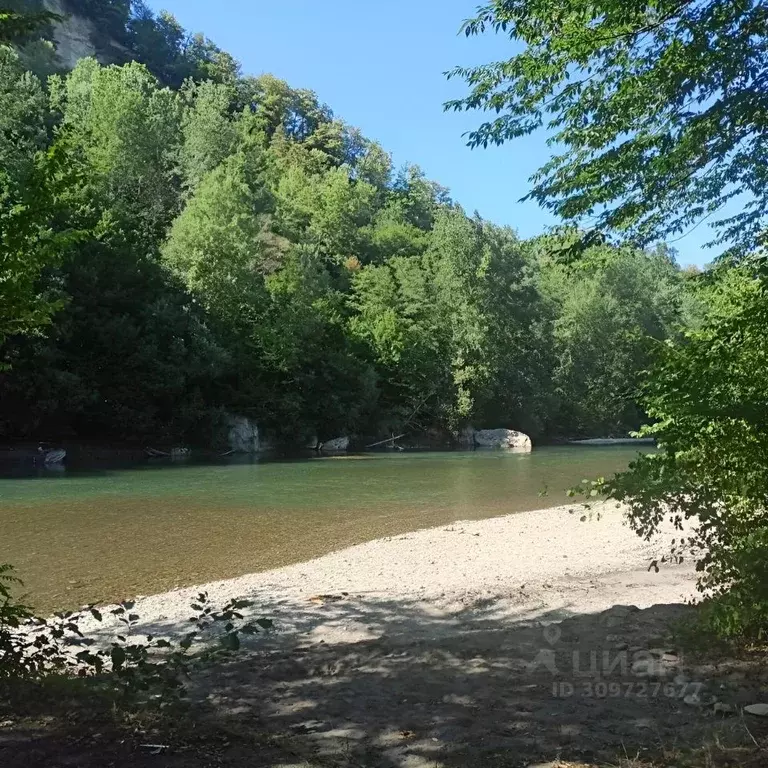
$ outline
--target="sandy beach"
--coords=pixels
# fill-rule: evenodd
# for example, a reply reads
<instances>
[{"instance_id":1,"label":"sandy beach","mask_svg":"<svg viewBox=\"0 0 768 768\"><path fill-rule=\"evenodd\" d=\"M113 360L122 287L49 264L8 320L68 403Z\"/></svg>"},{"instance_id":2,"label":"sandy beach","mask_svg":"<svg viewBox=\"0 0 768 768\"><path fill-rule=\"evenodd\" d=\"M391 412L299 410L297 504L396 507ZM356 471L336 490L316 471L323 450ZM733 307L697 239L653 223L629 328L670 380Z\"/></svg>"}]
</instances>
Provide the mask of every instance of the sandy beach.
<instances>
[{"instance_id":1,"label":"sandy beach","mask_svg":"<svg viewBox=\"0 0 768 768\"><path fill-rule=\"evenodd\" d=\"M191 602L203 590L216 607L235 597L253 601L251 615L271 617L276 623L272 639L288 637L298 645L320 641L353 642L398 632L416 635L425 630L419 621L409 621L408 614L426 612L439 622L430 622L429 633L474 624L481 626L559 619L578 614L600 611L617 604L631 604L642 608L660 603L681 603L695 594L693 566L662 566L659 574L648 570L649 562L669 551L669 541L677 535L671 527L651 542L643 541L625 525L623 511L611 503L599 503L588 512L577 504L476 521L459 521L452 524L368 542L300 564L136 599L134 611L141 617L136 631L149 630L173 635L187 630ZM110 629L107 618L100 631Z\"/></svg>"},{"instance_id":2,"label":"sandy beach","mask_svg":"<svg viewBox=\"0 0 768 768\"><path fill-rule=\"evenodd\" d=\"M209 729L222 727L228 733L221 764L238 765L258 751L260 766L388 766L392 768L474 768L549 765L554 757L582 764L618 764L616 758L673 745L701 746L702 727L711 721L711 702L723 700L732 708L761 699L762 676L750 669L727 665L722 669L687 659L675 629L693 616L685 601L694 595L695 573L689 564L648 571L649 562L667 552L670 539L680 535L669 529L652 542L641 541L624 523L622 510L605 503L594 506L592 519L577 505L441 526L374 541L289 567L137 599L133 611L141 617L136 631L173 636L189 631L190 604L200 590L217 606L236 596L254 601L247 615L274 619L275 629L247 640L235 656L196 670L188 683L188 697L198 713L202 749L210 750ZM735 718L723 722L717 738L741 743L744 737ZM190 757L165 734L145 743L163 744L182 761ZM94 632L111 632L109 611L104 611L107 626ZM703 696L689 704L692 690Z\"/></svg>"}]
</instances>

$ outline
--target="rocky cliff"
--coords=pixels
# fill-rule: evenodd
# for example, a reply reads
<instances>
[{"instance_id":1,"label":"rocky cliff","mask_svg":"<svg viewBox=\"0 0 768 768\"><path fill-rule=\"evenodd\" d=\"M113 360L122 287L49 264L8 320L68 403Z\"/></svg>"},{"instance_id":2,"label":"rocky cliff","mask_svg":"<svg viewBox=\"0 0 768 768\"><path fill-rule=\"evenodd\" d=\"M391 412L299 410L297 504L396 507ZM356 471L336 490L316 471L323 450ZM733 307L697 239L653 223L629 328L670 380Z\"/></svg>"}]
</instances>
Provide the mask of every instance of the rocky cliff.
<instances>
[{"instance_id":1,"label":"rocky cliff","mask_svg":"<svg viewBox=\"0 0 768 768\"><path fill-rule=\"evenodd\" d=\"M115 40L111 39L88 18L73 12L64 0L42 0L42 5L48 10L64 17L63 21L52 24L53 40L56 47L56 59L60 69L72 69L80 58L94 56L103 64L118 63L130 59L130 51Z\"/></svg>"}]
</instances>

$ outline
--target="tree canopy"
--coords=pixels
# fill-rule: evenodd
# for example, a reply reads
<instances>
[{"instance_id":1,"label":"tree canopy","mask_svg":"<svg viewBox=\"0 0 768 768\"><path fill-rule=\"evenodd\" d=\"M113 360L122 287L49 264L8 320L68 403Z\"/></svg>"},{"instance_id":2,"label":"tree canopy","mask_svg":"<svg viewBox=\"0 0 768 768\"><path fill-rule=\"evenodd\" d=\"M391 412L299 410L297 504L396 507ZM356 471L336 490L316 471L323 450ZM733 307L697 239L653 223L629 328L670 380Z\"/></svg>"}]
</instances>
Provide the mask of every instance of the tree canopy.
<instances>
[{"instance_id":1,"label":"tree canopy","mask_svg":"<svg viewBox=\"0 0 768 768\"><path fill-rule=\"evenodd\" d=\"M768 207L765 146L768 69L768 5L762 0L646 0L634 3L617 0L549 2L545 0L497 0L484 7L463 27L468 36L491 30L507 36L523 49L506 60L475 67L454 69L449 75L467 81L469 94L446 105L455 110L485 110L493 115L468 136L472 147L500 143L545 127L555 154L533 177L530 196L562 218L605 232L613 231L640 245L682 234L705 220L714 226L713 243L729 245L742 254L762 244Z\"/></svg>"},{"instance_id":2,"label":"tree canopy","mask_svg":"<svg viewBox=\"0 0 768 768\"><path fill-rule=\"evenodd\" d=\"M24 12L3 7L0 11L0 45L23 41L26 37L40 30L40 28L51 22L61 20L61 16L50 11Z\"/></svg>"},{"instance_id":3,"label":"tree canopy","mask_svg":"<svg viewBox=\"0 0 768 768\"><path fill-rule=\"evenodd\" d=\"M595 243L581 265L566 265L557 254L578 236L571 229L524 241L511 229L466 214L445 189L414 165L395 168L386 150L340 119L315 94L270 76L242 76L236 61L200 35L189 35L169 14L154 14L142 2L66 0L66 10L86 16L118 49L96 41L97 54L114 65L83 58L72 71L45 76L25 71L26 58L6 48L0 61L0 129L3 272L0 341L5 368L0 373L0 430L8 439L71 437L215 444L225 435L228 414L249 415L279 442L291 447L344 434L425 433L447 445L468 425L519 428L539 439L627 433L643 420L634 398L640 373L650 362L652 340L671 338L684 326L690 286L669 253Z\"/></svg>"}]
</instances>

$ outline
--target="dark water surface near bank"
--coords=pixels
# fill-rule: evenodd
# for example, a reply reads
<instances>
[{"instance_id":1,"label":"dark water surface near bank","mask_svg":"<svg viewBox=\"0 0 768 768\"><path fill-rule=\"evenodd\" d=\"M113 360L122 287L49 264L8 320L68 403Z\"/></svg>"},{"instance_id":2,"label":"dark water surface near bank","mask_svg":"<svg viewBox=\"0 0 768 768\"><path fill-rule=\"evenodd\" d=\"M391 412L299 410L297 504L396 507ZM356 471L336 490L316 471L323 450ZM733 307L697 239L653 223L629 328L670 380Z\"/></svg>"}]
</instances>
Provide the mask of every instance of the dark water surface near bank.
<instances>
[{"instance_id":1,"label":"dark water surface near bank","mask_svg":"<svg viewBox=\"0 0 768 768\"><path fill-rule=\"evenodd\" d=\"M236 576L307 560L352 544L463 519L478 519L569 503L564 491L581 480L624 469L637 453L635 446L597 447L543 447L528 454L482 452L379 454L307 460L197 465L146 464L126 469L42 471L33 476L0 478L0 562L15 563L30 600L39 611L164 591L175 587Z\"/></svg>"}]
</instances>

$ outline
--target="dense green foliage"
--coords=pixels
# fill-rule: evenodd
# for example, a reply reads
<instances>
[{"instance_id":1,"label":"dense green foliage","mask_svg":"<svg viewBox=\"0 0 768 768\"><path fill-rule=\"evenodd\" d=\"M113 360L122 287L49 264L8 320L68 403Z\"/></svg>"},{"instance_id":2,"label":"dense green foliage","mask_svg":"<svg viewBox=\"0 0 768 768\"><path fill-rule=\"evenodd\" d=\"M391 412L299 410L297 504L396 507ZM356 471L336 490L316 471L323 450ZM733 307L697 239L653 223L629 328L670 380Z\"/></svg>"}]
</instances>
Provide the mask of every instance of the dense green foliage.
<instances>
[{"instance_id":1,"label":"dense green foliage","mask_svg":"<svg viewBox=\"0 0 768 768\"><path fill-rule=\"evenodd\" d=\"M1 7L0 12L0 44L14 43L25 40L29 36L37 31L44 25L60 19L59 15L49 12L43 11L32 13L25 13L18 10Z\"/></svg>"},{"instance_id":2,"label":"dense green foliage","mask_svg":"<svg viewBox=\"0 0 768 768\"><path fill-rule=\"evenodd\" d=\"M628 505L630 524L641 536L652 536L667 518L684 531L670 555L673 561L693 554L697 561L700 589L708 598L706 615L710 624L721 636L764 636L768 628L768 522L765 491L768 480L768 441L766 437L768 390L765 373L768 368L768 339L764 333L768 316L765 265L760 261L721 271L712 282L701 287L710 309L700 328L687 333L682 343L668 342L659 348L653 367L641 387L640 400L652 421L640 433L655 438L662 450L656 454L638 457L626 472L581 490L606 493Z\"/></svg>"},{"instance_id":3,"label":"dense green foliage","mask_svg":"<svg viewBox=\"0 0 768 768\"><path fill-rule=\"evenodd\" d=\"M644 416L636 401L637 382L658 348L657 340L677 338L680 329L695 324L700 307L691 284L681 300L680 276L670 254L663 247L651 253L602 246L588 249L579 260L567 267L551 268L544 271L545 295L553 297L558 303L553 335L556 365L552 376L560 398L554 422L567 432L575 434L621 434L626 425L639 425Z\"/></svg>"},{"instance_id":4,"label":"dense green foliage","mask_svg":"<svg viewBox=\"0 0 768 768\"><path fill-rule=\"evenodd\" d=\"M595 216L598 225L641 243L677 231L717 212L728 200L741 197L743 208L715 223L717 241L733 243L738 265L726 259L700 283L698 294L703 313L687 302L687 332L654 347L651 366L639 389L639 402L651 422L641 432L656 439L661 451L638 459L627 471L607 481L594 481L582 490L592 496L602 491L628 504L630 523L640 535L651 537L668 517L684 531L671 557L695 556L711 625L722 636L764 636L768 629L768 383L768 276L763 245L767 209L764 154L767 4L760 2L650 0L634 4L611 0L592 3L497 0L466 25L468 35L492 26L524 44L522 51L508 61L453 73L467 78L472 93L452 106L496 110L499 116L472 134L472 144L500 143L548 124L563 150L536 174L532 196L569 220ZM666 306L672 297L659 295L643 302L637 321L648 333L654 321L642 314L657 301ZM578 313L593 312L591 326L599 333L601 302L596 313L585 298L575 299ZM629 263L621 264L623 286L631 285ZM620 359L624 354L606 345L606 354ZM625 296L616 309L633 311ZM621 384L604 379L609 392Z\"/></svg>"},{"instance_id":5,"label":"dense green foliage","mask_svg":"<svg viewBox=\"0 0 768 768\"><path fill-rule=\"evenodd\" d=\"M59 250L66 245L67 236L64 231L53 232L51 225L62 183L61 153L53 147L48 148L47 119L48 100L41 84L35 77L16 66L13 54L0 48L0 134L3 138L0 148L0 280L0 344L9 335L33 330L46 323L55 305L50 297L39 290L38 280L44 267L56 262Z\"/></svg>"},{"instance_id":6,"label":"dense green foliage","mask_svg":"<svg viewBox=\"0 0 768 768\"><path fill-rule=\"evenodd\" d=\"M632 525L642 536L652 533L665 518L696 524L695 534L680 542L682 551L692 547L697 554L701 590L712 597L709 615L717 632L727 636L746 632L757 636L768 630L768 513L765 496L768 485L768 355L766 278L763 267L731 269L710 290L713 309L702 328L687 335L685 343L665 345L642 389L642 401L653 423L642 432L655 438L664 449L657 455L640 457L630 469L607 484L613 496L629 504Z\"/></svg>"},{"instance_id":7,"label":"dense green foliage","mask_svg":"<svg viewBox=\"0 0 768 768\"><path fill-rule=\"evenodd\" d=\"M494 0L464 27L469 36L491 29L521 42L524 48L509 60L472 68L457 68L451 75L464 78L471 87L469 95L448 105L456 109L483 109L497 114L470 135L474 146L499 143L547 126L559 152L534 175L531 196L563 218L591 222L600 231L614 230L641 244L682 232L710 217L715 226L714 241L732 243L741 254L761 241L766 222L765 94L768 5L761 0L644 0L640 2L608 0L586 3L581 0ZM722 206L739 195L743 205L721 212Z\"/></svg>"},{"instance_id":8,"label":"dense green foliage","mask_svg":"<svg viewBox=\"0 0 768 768\"><path fill-rule=\"evenodd\" d=\"M10 565L0 563L0 683L36 680L63 675L85 679L88 685L85 691L92 696L106 693L115 705L126 711L134 708L165 707L186 696L185 684L201 664L228 657L241 648L241 639L272 628L273 620L263 617L246 620L244 610L252 606L249 600L232 599L219 608L210 601L207 592L200 592L191 602L189 628L178 640L138 634L137 627L140 618L133 601L123 601L110 611L112 638L85 636L86 622L103 624L103 613L93 605L85 607L78 612L61 611L48 618L37 617L15 597L13 587L23 586Z\"/></svg>"},{"instance_id":9,"label":"dense green foliage","mask_svg":"<svg viewBox=\"0 0 768 768\"><path fill-rule=\"evenodd\" d=\"M280 442L296 445L348 433L430 432L449 440L466 425L520 428L536 436L625 434L642 422L634 398L639 372L646 367L653 342L674 336L687 324L687 281L667 252L593 245L583 263L568 265L558 255L577 235L570 230L523 242L512 231L469 216L414 165L395 170L387 152L341 121L309 91L295 89L271 76L241 77L235 62L199 37L188 37L168 14L155 17L139 3L101 3L69 2L145 62L106 66L85 58L69 73L40 80L7 48L0 59L0 120L3 203L0 216L33 221L2 245L10 286L27 302L23 311L9 302L0 383L0 431L8 438L63 438L215 442L230 412L251 416ZM55 309L50 327L38 330Z\"/></svg>"}]
</instances>

